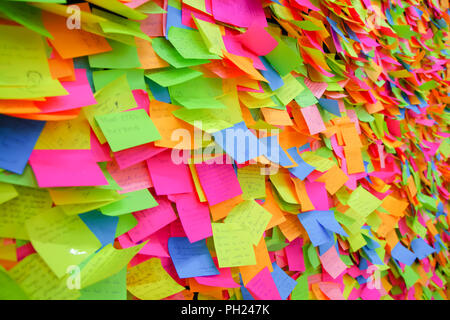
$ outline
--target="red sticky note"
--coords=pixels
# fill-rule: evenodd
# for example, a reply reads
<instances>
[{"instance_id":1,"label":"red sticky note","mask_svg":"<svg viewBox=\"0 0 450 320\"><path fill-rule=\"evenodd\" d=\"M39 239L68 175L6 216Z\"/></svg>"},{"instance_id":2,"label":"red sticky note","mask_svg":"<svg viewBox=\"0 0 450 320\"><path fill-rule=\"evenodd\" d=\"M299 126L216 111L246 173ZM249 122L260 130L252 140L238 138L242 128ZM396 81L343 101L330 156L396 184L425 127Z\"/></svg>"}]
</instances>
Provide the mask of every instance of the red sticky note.
<instances>
[{"instance_id":1,"label":"red sticky note","mask_svg":"<svg viewBox=\"0 0 450 320\"><path fill-rule=\"evenodd\" d=\"M241 42L243 46L247 48L259 56L263 56L268 54L277 47L278 43L263 27L259 26L253 24L253 25L248 28L246 32L238 36L239 41Z\"/></svg>"}]
</instances>

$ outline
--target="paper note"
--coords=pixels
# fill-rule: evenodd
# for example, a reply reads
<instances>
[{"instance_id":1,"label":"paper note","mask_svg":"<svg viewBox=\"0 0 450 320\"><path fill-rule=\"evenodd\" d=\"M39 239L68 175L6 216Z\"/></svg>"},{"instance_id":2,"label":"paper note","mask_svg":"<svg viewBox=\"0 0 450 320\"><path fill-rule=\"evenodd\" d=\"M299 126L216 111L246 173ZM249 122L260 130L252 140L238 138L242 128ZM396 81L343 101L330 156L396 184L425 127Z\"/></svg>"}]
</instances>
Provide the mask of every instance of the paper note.
<instances>
[{"instance_id":1,"label":"paper note","mask_svg":"<svg viewBox=\"0 0 450 320\"><path fill-rule=\"evenodd\" d=\"M286 300L296 286L297 282L287 274L274 262L272 265L273 266L273 270L271 273L272 278L275 283L277 289L282 300Z\"/></svg>"},{"instance_id":2,"label":"paper note","mask_svg":"<svg viewBox=\"0 0 450 320\"><path fill-rule=\"evenodd\" d=\"M201 276L217 275L219 272L215 266L204 240L196 241L198 242L191 243L188 238L182 237L170 237L168 244L169 252L176 269L177 273L180 278L187 278Z\"/></svg>"},{"instance_id":3,"label":"paper note","mask_svg":"<svg viewBox=\"0 0 450 320\"><path fill-rule=\"evenodd\" d=\"M319 257L320 260L323 266L329 275L331 275L333 279L335 279L344 272L347 268L347 266L343 263L338 254L335 247L333 245L330 249L320 256Z\"/></svg>"},{"instance_id":4,"label":"paper note","mask_svg":"<svg viewBox=\"0 0 450 320\"><path fill-rule=\"evenodd\" d=\"M238 169L237 177L240 185L243 192L242 197L246 200L264 198L266 197L265 182L265 176L261 172L262 168L258 166L254 165L250 165Z\"/></svg>"},{"instance_id":5,"label":"paper note","mask_svg":"<svg viewBox=\"0 0 450 320\"><path fill-rule=\"evenodd\" d=\"M353 209L365 217L371 213L382 204L382 201L377 198L361 186L353 191L348 201L348 205Z\"/></svg>"},{"instance_id":6,"label":"paper note","mask_svg":"<svg viewBox=\"0 0 450 320\"><path fill-rule=\"evenodd\" d=\"M252 265L256 264L255 255L250 237L245 229L238 224L228 223L212 223L214 243L218 259L219 265L220 268Z\"/></svg>"},{"instance_id":7,"label":"paper note","mask_svg":"<svg viewBox=\"0 0 450 320\"><path fill-rule=\"evenodd\" d=\"M229 223L238 224L244 227L248 232L253 244L257 245L267 225L273 216L266 210L256 202L252 200L248 200L242 202L234 207L225 219L225 223Z\"/></svg>"},{"instance_id":8,"label":"paper note","mask_svg":"<svg viewBox=\"0 0 450 320\"><path fill-rule=\"evenodd\" d=\"M127 289L135 296L142 300L159 300L185 290L185 288L179 285L163 268L160 259L153 258L129 269L129 273L127 275Z\"/></svg>"},{"instance_id":9,"label":"paper note","mask_svg":"<svg viewBox=\"0 0 450 320\"><path fill-rule=\"evenodd\" d=\"M270 272L267 267L262 270L245 286L250 292L257 300L283 300L274 281Z\"/></svg>"},{"instance_id":10,"label":"paper note","mask_svg":"<svg viewBox=\"0 0 450 320\"><path fill-rule=\"evenodd\" d=\"M35 249L45 261L58 278L63 277L66 273L67 268L72 265L78 265L101 247L101 243L78 216L67 216L58 208L53 208L31 218L25 222L26 230Z\"/></svg>"},{"instance_id":11,"label":"paper note","mask_svg":"<svg viewBox=\"0 0 450 320\"><path fill-rule=\"evenodd\" d=\"M158 203L158 206L151 208L139 211L133 213L133 216L137 219L138 223L135 227L127 233L134 242L138 242L157 231L169 224L177 219L177 217L172 207L170 202L164 197L155 197L155 199Z\"/></svg>"},{"instance_id":12,"label":"paper note","mask_svg":"<svg viewBox=\"0 0 450 320\"><path fill-rule=\"evenodd\" d=\"M30 157L30 164L36 177L39 187L59 187L82 186L91 186L108 185L107 181L100 168L95 161L90 150L34 150Z\"/></svg>"},{"instance_id":13,"label":"paper note","mask_svg":"<svg viewBox=\"0 0 450 320\"><path fill-rule=\"evenodd\" d=\"M242 191L233 168L230 164L209 164L204 163L195 165L200 182L208 201L209 205L214 205L242 194Z\"/></svg>"},{"instance_id":14,"label":"paper note","mask_svg":"<svg viewBox=\"0 0 450 320\"><path fill-rule=\"evenodd\" d=\"M100 127L113 152L119 151L147 143L157 140L161 138L156 128L145 110L140 109L136 110L95 116L95 119ZM129 137L126 140L125 137Z\"/></svg>"},{"instance_id":15,"label":"paper note","mask_svg":"<svg viewBox=\"0 0 450 320\"><path fill-rule=\"evenodd\" d=\"M107 300L126 300L126 278L127 276L125 267L121 271L116 274L97 283L87 287L80 290L80 295L79 300L100 300L98 299Z\"/></svg>"},{"instance_id":16,"label":"paper note","mask_svg":"<svg viewBox=\"0 0 450 320\"><path fill-rule=\"evenodd\" d=\"M194 242L211 237L212 233L209 209L208 204L199 202L199 201L194 193L186 193L169 196L172 201L175 201L178 214L184 230L190 242Z\"/></svg>"},{"instance_id":17,"label":"paper note","mask_svg":"<svg viewBox=\"0 0 450 320\"><path fill-rule=\"evenodd\" d=\"M78 290L71 290L68 288L66 279L58 279L52 271L38 254L32 254L25 258L17 265L8 272L10 276L23 290L28 297L32 300L76 300L80 295Z\"/></svg>"},{"instance_id":18,"label":"paper note","mask_svg":"<svg viewBox=\"0 0 450 320\"><path fill-rule=\"evenodd\" d=\"M143 210L151 208L156 207L158 204L150 192L146 189L141 189L143 190L139 190L123 194L125 198L110 204L101 207L100 209L103 214L112 216L116 216L129 213Z\"/></svg>"}]
</instances>

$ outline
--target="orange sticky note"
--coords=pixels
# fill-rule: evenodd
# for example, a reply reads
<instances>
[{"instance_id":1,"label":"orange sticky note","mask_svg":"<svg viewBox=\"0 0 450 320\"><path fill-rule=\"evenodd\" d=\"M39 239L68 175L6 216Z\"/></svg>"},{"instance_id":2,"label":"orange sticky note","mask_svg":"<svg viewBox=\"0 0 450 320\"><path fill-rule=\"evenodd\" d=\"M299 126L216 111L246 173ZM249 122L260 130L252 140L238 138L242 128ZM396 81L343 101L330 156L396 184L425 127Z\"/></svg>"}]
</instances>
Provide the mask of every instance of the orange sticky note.
<instances>
[{"instance_id":1,"label":"orange sticky note","mask_svg":"<svg viewBox=\"0 0 450 320\"><path fill-rule=\"evenodd\" d=\"M139 38L135 38L136 42L137 49L137 53L142 66L138 69L150 69L163 68L169 66L167 62L158 56L155 52L150 42Z\"/></svg>"},{"instance_id":2,"label":"orange sticky note","mask_svg":"<svg viewBox=\"0 0 450 320\"><path fill-rule=\"evenodd\" d=\"M252 60L249 58L236 55L223 51L224 57L227 59L234 65L249 75L251 79L256 80L265 81L263 82L268 82L259 72L259 71L254 68Z\"/></svg>"},{"instance_id":3,"label":"orange sticky note","mask_svg":"<svg viewBox=\"0 0 450 320\"><path fill-rule=\"evenodd\" d=\"M272 125L287 126L291 126L294 124L293 123L287 111L285 110L281 110L269 108L261 108L264 118L266 122Z\"/></svg>"},{"instance_id":4,"label":"orange sticky note","mask_svg":"<svg viewBox=\"0 0 450 320\"><path fill-rule=\"evenodd\" d=\"M408 206L408 202L400 200L396 198L391 195L388 195L387 197L383 199L383 202L381 206L388 211L392 215L401 217L404 216L404 212Z\"/></svg>"},{"instance_id":5,"label":"orange sticky note","mask_svg":"<svg viewBox=\"0 0 450 320\"><path fill-rule=\"evenodd\" d=\"M316 181L325 183L325 187L328 192L332 195L336 193L349 179L347 175L337 166L336 165L332 167L326 172L326 173L319 177Z\"/></svg>"},{"instance_id":6,"label":"orange sticky note","mask_svg":"<svg viewBox=\"0 0 450 320\"><path fill-rule=\"evenodd\" d=\"M359 147L347 146L345 148L344 146L344 151L347 164L347 170L348 174L352 174L365 172L364 164L363 162L361 150Z\"/></svg>"}]
</instances>

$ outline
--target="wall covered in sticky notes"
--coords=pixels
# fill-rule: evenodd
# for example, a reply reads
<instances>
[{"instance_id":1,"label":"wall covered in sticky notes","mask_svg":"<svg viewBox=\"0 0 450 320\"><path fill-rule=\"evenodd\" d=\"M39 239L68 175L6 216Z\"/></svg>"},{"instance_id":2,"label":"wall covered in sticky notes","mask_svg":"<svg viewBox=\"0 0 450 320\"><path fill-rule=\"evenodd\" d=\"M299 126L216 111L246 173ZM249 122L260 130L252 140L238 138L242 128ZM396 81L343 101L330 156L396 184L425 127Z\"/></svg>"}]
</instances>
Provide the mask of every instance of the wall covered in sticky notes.
<instances>
[{"instance_id":1,"label":"wall covered in sticky notes","mask_svg":"<svg viewBox=\"0 0 450 320\"><path fill-rule=\"evenodd\" d=\"M10 0L0 2L0 300L448 300L450 227L449 208L449 129L450 80L449 1L299 0L38 0L34 1Z\"/></svg>"}]
</instances>

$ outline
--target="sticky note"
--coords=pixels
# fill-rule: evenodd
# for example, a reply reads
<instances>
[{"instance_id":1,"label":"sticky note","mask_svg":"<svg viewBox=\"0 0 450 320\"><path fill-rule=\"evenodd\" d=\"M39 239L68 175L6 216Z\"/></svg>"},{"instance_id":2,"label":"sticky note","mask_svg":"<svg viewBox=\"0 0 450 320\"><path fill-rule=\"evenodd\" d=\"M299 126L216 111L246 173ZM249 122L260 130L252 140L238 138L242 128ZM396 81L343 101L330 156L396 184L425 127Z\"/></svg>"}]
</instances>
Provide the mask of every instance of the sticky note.
<instances>
[{"instance_id":1,"label":"sticky note","mask_svg":"<svg viewBox=\"0 0 450 320\"><path fill-rule=\"evenodd\" d=\"M245 286L256 299L261 300L283 300L279 292L275 282L270 272L267 267L262 270Z\"/></svg>"},{"instance_id":2,"label":"sticky note","mask_svg":"<svg viewBox=\"0 0 450 320\"><path fill-rule=\"evenodd\" d=\"M219 265L220 268L252 265L256 264L255 255L250 237L245 229L238 224L228 223L212 223L213 237Z\"/></svg>"},{"instance_id":3,"label":"sticky note","mask_svg":"<svg viewBox=\"0 0 450 320\"><path fill-rule=\"evenodd\" d=\"M152 208L157 206L158 204L154 198L148 190L149 189L143 189L124 194L125 198L110 204L104 206L100 208L101 212L106 215L112 216L116 216L133 212L147 209Z\"/></svg>"},{"instance_id":4,"label":"sticky note","mask_svg":"<svg viewBox=\"0 0 450 320\"><path fill-rule=\"evenodd\" d=\"M187 278L201 276L217 275L219 272L215 266L204 240L202 240L192 243L185 237L170 237L168 244L169 252L176 269L177 273L180 278Z\"/></svg>"},{"instance_id":5,"label":"sticky note","mask_svg":"<svg viewBox=\"0 0 450 320\"><path fill-rule=\"evenodd\" d=\"M95 119L100 127L113 152L119 151L147 143L160 139L161 137L147 113L141 109L128 111L95 116Z\"/></svg>"},{"instance_id":6,"label":"sticky note","mask_svg":"<svg viewBox=\"0 0 450 320\"><path fill-rule=\"evenodd\" d=\"M108 183L97 163L96 163L90 150L34 150L31 155L29 160L39 186L42 187L59 187L82 186L94 186L107 185Z\"/></svg>"},{"instance_id":7,"label":"sticky note","mask_svg":"<svg viewBox=\"0 0 450 320\"><path fill-rule=\"evenodd\" d=\"M36 249L58 278L60 278L66 274L67 267L79 264L101 247L101 243L78 216L67 216L58 208L53 208L31 218L25 222L26 229L34 248Z\"/></svg>"},{"instance_id":8,"label":"sticky note","mask_svg":"<svg viewBox=\"0 0 450 320\"><path fill-rule=\"evenodd\" d=\"M409 250L399 242L398 242L391 252L392 257L393 257L399 261L409 266L411 266L415 259L416 259L416 255L412 252Z\"/></svg>"},{"instance_id":9,"label":"sticky note","mask_svg":"<svg viewBox=\"0 0 450 320\"><path fill-rule=\"evenodd\" d=\"M296 286L297 282L283 271L275 262L273 264L272 262L273 270L271 273L272 278L275 283L277 289L282 300L286 300Z\"/></svg>"}]
</instances>

